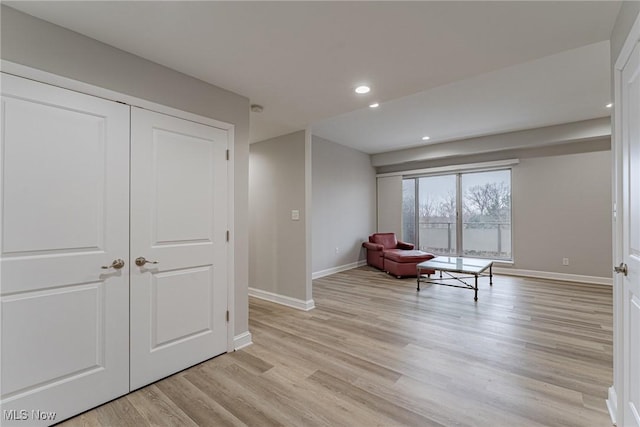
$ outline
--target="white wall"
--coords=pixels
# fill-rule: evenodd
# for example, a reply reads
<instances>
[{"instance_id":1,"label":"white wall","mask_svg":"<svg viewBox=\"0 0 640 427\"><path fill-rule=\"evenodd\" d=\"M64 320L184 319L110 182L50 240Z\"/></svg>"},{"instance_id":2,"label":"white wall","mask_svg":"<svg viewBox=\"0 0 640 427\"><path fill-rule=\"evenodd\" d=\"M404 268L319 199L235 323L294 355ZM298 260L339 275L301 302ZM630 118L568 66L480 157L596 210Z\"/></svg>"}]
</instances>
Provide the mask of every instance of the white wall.
<instances>
[{"instance_id":1,"label":"white wall","mask_svg":"<svg viewBox=\"0 0 640 427\"><path fill-rule=\"evenodd\" d=\"M236 336L248 331L248 211L249 99L183 74L76 33L17 11L3 5L1 9L1 43L0 54L2 59L86 83L225 122L235 125L234 179L235 229L234 238L235 307L233 311Z\"/></svg>"},{"instance_id":2,"label":"white wall","mask_svg":"<svg viewBox=\"0 0 640 427\"><path fill-rule=\"evenodd\" d=\"M311 301L310 274L307 268L307 223L310 219L306 207L306 169L307 147L304 130L291 134L252 144L250 148L249 183L249 282L251 288L303 302ZM299 210L299 220L292 220L292 210Z\"/></svg>"},{"instance_id":3,"label":"white wall","mask_svg":"<svg viewBox=\"0 0 640 427\"><path fill-rule=\"evenodd\" d=\"M312 228L312 271L316 275L321 272L347 266L353 266L359 261L366 259L366 255L361 245L363 241L367 241L369 235L376 231L376 183L375 170L371 165L369 155L313 135L312 146L312 207L313 211Z\"/></svg>"}]
</instances>

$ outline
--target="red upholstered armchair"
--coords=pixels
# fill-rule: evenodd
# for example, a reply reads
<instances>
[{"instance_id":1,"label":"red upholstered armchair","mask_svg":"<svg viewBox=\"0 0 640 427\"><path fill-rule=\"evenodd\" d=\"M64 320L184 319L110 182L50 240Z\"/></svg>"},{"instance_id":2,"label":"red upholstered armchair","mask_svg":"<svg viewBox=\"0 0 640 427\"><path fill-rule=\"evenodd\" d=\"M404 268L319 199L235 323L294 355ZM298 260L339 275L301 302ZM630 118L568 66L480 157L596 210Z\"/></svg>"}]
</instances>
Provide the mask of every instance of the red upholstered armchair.
<instances>
[{"instance_id":1,"label":"red upholstered armchair","mask_svg":"<svg viewBox=\"0 0 640 427\"><path fill-rule=\"evenodd\" d=\"M367 264L382 270L385 270L384 265L384 259L383 255L385 250L391 250L395 249L406 250L414 250L414 244L397 241L395 233L375 233L369 237L369 241L362 244L367 250Z\"/></svg>"}]
</instances>

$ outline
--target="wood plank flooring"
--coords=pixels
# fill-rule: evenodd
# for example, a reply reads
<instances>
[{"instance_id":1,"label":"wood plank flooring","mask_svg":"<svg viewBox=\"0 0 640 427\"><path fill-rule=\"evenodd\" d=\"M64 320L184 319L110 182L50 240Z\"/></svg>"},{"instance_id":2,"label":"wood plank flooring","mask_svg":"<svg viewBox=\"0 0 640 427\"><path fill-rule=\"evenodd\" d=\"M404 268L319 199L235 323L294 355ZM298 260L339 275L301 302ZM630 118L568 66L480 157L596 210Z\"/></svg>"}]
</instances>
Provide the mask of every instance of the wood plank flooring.
<instances>
[{"instance_id":1,"label":"wood plank flooring","mask_svg":"<svg viewBox=\"0 0 640 427\"><path fill-rule=\"evenodd\" d=\"M477 304L471 291L428 284L417 294L414 279L396 279L366 266L313 281L316 310L303 312L252 298L250 302L250 327L254 345L210 360L60 424L64 426L540 426L611 426L605 403L608 388L612 383L612 287L495 276L493 288L482 278Z\"/></svg>"}]
</instances>

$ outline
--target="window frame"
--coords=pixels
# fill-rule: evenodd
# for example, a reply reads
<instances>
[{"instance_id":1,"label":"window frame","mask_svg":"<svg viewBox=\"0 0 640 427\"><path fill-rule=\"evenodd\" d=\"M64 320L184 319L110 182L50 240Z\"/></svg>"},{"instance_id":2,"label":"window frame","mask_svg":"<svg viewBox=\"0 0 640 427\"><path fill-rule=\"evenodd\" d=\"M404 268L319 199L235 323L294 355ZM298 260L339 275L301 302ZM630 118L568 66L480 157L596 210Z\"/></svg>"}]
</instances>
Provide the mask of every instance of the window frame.
<instances>
[{"instance_id":1,"label":"window frame","mask_svg":"<svg viewBox=\"0 0 640 427\"><path fill-rule=\"evenodd\" d=\"M503 167L482 168L476 169L470 168L466 168L443 170L431 173L421 173L402 176L403 186L405 180L414 180L414 218L415 242L416 248L420 248L419 205L420 178L439 176L455 176L456 182L456 249L455 254L435 254L439 256L450 256L485 259L490 259L496 262L509 263L514 263L514 237L513 198L513 166L501 166ZM509 194L510 202L509 206L510 228L510 258L491 258L468 255L464 255L464 240L463 236L464 224L463 199L462 188L462 175L486 172L496 172L499 171L509 171ZM404 225L401 229L404 235Z\"/></svg>"}]
</instances>

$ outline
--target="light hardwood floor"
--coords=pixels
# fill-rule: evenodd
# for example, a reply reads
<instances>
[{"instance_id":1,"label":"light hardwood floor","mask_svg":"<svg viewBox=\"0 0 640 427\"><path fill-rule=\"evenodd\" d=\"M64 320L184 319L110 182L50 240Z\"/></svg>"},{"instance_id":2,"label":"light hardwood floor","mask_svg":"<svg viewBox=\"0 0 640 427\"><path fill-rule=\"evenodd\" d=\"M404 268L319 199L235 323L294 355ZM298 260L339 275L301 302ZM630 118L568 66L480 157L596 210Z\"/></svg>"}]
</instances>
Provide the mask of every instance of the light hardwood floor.
<instances>
[{"instance_id":1,"label":"light hardwood floor","mask_svg":"<svg viewBox=\"0 0 640 427\"><path fill-rule=\"evenodd\" d=\"M414 279L395 279L367 266L313 281L316 310L302 312L252 298L250 302L250 328L254 343L246 349L212 359L65 422L63 426L315 426L611 426L605 403L608 388L612 383L612 287L495 276L493 289L482 278L477 304L471 291L427 284L417 294Z\"/></svg>"}]
</instances>

